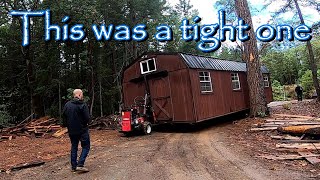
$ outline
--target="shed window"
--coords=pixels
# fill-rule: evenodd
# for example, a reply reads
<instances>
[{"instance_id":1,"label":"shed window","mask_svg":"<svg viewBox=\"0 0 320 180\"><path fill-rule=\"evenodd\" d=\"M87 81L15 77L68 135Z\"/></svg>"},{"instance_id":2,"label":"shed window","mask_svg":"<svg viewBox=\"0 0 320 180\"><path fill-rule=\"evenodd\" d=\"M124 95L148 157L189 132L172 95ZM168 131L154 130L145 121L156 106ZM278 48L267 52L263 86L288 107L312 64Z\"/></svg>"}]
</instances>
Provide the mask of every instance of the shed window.
<instances>
[{"instance_id":1,"label":"shed window","mask_svg":"<svg viewBox=\"0 0 320 180\"><path fill-rule=\"evenodd\" d=\"M140 64L141 74L144 74L149 73L155 71L156 71L156 67L155 60L153 57L152 59L144 60L146 61L141 61Z\"/></svg>"},{"instance_id":2,"label":"shed window","mask_svg":"<svg viewBox=\"0 0 320 180\"><path fill-rule=\"evenodd\" d=\"M210 74L210 72L199 72L200 86L200 88L201 92L206 93L208 92L212 92L212 84Z\"/></svg>"},{"instance_id":3,"label":"shed window","mask_svg":"<svg viewBox=\"0 0 320 180\"><path fill-rule=\"evenodd\" d=\"M232 85L233 90L240 90L241 88L239 77L238 73L231 73Z\"/></svg>"},{"instance_id":4,"label":"shed window","mask_svg":"<svg viewBox=\"0 0 320 180\"><path fill-rule=\"evenodd\" d=\"M264 84L264 87L269 87L269 79L267 75L264 75L263 78L264 82L263 80Z\"/></svg>"}]
</instances>

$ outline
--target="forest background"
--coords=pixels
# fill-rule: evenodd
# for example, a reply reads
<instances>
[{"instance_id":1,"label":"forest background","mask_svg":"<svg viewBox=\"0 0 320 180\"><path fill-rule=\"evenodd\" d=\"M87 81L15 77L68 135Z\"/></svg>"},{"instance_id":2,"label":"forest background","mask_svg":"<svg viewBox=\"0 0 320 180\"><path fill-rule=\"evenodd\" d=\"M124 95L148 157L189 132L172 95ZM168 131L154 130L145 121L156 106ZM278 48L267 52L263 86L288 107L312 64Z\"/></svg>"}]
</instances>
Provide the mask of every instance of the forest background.
<instances>
[{"instance_id":1,"label":"forest background","mask_svg":"<svg viewBox=\"0 0 320 180\"><path fill-rule=\"evenodd\" d=\"M148 52L183 52L237 61L242 61L242 50L241 43L230 44L226 43L217 51L212 53L203 53L196 48L196 42L186 42L180 39L179 26L183 18L192 18L199 15L199 11L192 6L189 0L179 0L175 5L164 0L80 0L76 1L66 0L5 0L0 2L0 128L19 122L34 113L40 116L46 115L56 117L61 116L61 107L69 99L74 88L82 88L85 92L86 100L89 105L90 113L93 117L107 115L118 112L121 104L121 77L123 68L132 62L141 55ZM43 40L43 18L34 18L31 27L31 46L21 47L21 18L13 18L7 14L12 10L35 10L51 8L52 22L61 22L61 17L70 16L69 26L78 23L90 28L91 24L126 24L132 27L138 24L147 24L149 34L155 34L155 28L161 24L170 24L173 30L173 41L162 43L151 37L143 42L96 41L95 37L88 29L84 29L87 35L83 42L65 41L67 42L51 41L47 42ZM293 90L296 84L301 84L305 91L304 96L309 99L315 93L308 58L308 53L305 43L295 41L291 42L287 41L281 42L274 41L269 43L258 43L260 61L270 69L274 96L274 100L286 100L295 98ZM301 24L293 0L277 0L284 1L279 10L271 12L273 20L269 22L263 22L275 26L279 24L288 24L294 27ZM312 22L313 38L311 42L316 63L320 68L320 19ZM234 0L219 0L207 5L219 9L225 9L228 13L228 23L232 23L236 20ZM308 7L320 12L320 2L316 0L299 0L300 7ZM261 9L272 5L276 0L266 0L265 6L258 8L249 3L251 14L259 13ZM291 10L294 15L291 19L284 19L282 14ZM64 23L58 23L61 27ZM320 71L318 67L318 76Z\"/></svg>"}]
</instances>

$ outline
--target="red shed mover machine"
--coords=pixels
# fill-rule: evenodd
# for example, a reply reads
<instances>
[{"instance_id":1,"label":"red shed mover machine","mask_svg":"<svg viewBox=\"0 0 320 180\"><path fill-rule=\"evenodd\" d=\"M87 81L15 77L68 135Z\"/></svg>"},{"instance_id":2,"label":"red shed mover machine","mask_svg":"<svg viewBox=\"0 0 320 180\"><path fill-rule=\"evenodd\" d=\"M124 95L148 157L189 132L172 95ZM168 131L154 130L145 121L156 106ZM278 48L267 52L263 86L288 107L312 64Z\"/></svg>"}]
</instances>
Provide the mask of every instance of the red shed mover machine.
<instances>
[{"instance_id":1,"label":"red shed mover machine","mask_svg":"<svg viewBox=\"0 0 320 180\"><path fill-rule=\"evenodd\" d=\"M250 108L248 85L246 77L246 63L232 61L181 53L173 53L169 54L163 53L151 53L142 56L124 70L122 82L123 94L123 102L126 109L121 113L123 114L121 132L128 132L137 129L143 130L147 134L151 134L151 124L170 123L196 123L221 116L246 110ZM267 102L272 102L272 92L269 73L266 67L262 65L263 80Z\"/></svg>"}]
</instances>

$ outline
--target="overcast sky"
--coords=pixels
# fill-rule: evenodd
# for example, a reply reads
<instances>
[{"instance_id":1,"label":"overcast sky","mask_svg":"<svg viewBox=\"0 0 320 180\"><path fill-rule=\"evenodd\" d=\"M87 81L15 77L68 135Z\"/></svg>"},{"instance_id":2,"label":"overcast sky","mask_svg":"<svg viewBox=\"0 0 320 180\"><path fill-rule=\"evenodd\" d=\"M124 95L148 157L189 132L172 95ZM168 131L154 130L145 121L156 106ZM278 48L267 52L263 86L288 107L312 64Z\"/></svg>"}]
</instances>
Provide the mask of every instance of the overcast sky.
<instances>
[{"instance_id":1,"label":"overcast sky","mask_svg":"<svg viewBox=\"0 0 320 180\"><path fill-rule=\"evenodd\" d=\"M213 5L214 5L217 0L191 0L191 4L193 5L193 8L198 9L200 16L202 19L202 24L206 24L215 23L217 22L217 13L218 9L215 9ZM260 25L267 24L268 22L271 18L271 13L277 10L281 7L281 4L283 4L284 0L277 0L264 11L258 15L253 16L252 19L253 17L254 28L256 28ZM309 7L301 7L302 12L305 17L305 20L307 25L311 25L316 22L320 20L320 15L316 10ZM258 9L262 8L266 1L267 0L249 0L252 5ZM295 15L291 12L288 12L283 15L284 20L285 19L292 19L293 15ZM180 1L178 0L166 0L172 5L174 5Z\"/></svg>"}]
</instances>

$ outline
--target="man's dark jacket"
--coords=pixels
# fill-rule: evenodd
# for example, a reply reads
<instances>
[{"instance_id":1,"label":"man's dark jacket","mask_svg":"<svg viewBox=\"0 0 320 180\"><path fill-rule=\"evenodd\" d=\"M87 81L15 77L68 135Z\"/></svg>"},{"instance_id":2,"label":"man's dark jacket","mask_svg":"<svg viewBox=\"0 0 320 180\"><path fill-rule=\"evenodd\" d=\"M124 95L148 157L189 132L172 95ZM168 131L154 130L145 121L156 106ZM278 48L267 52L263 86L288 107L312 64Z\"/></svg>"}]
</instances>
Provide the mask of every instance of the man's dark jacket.
<instances>
[{"instance_id":1,"label":"man's dark jacket","mask_svg":"<svg viewBox=\"0 0 320 180\"><path fill-rule=\"evenodd\" d=\"M82 134L88 130L88 125L90 117L89 114L88 106L83 101L76 98L75 99L68 101L65 105L63 111L63 126L67 127L69 135L78 135Z\"/></svg>"},{"instance_id":2,"label":"man's dark jacket","mask_svg":"<svg viewBox=\"0 0 320 180\"><path fill-rule=\"evenodd\" d=\"M295 92L298 94L302 94L303 92L303 88L301 86L297 86L295 89Z\"/></svg>"}]
</instances>

